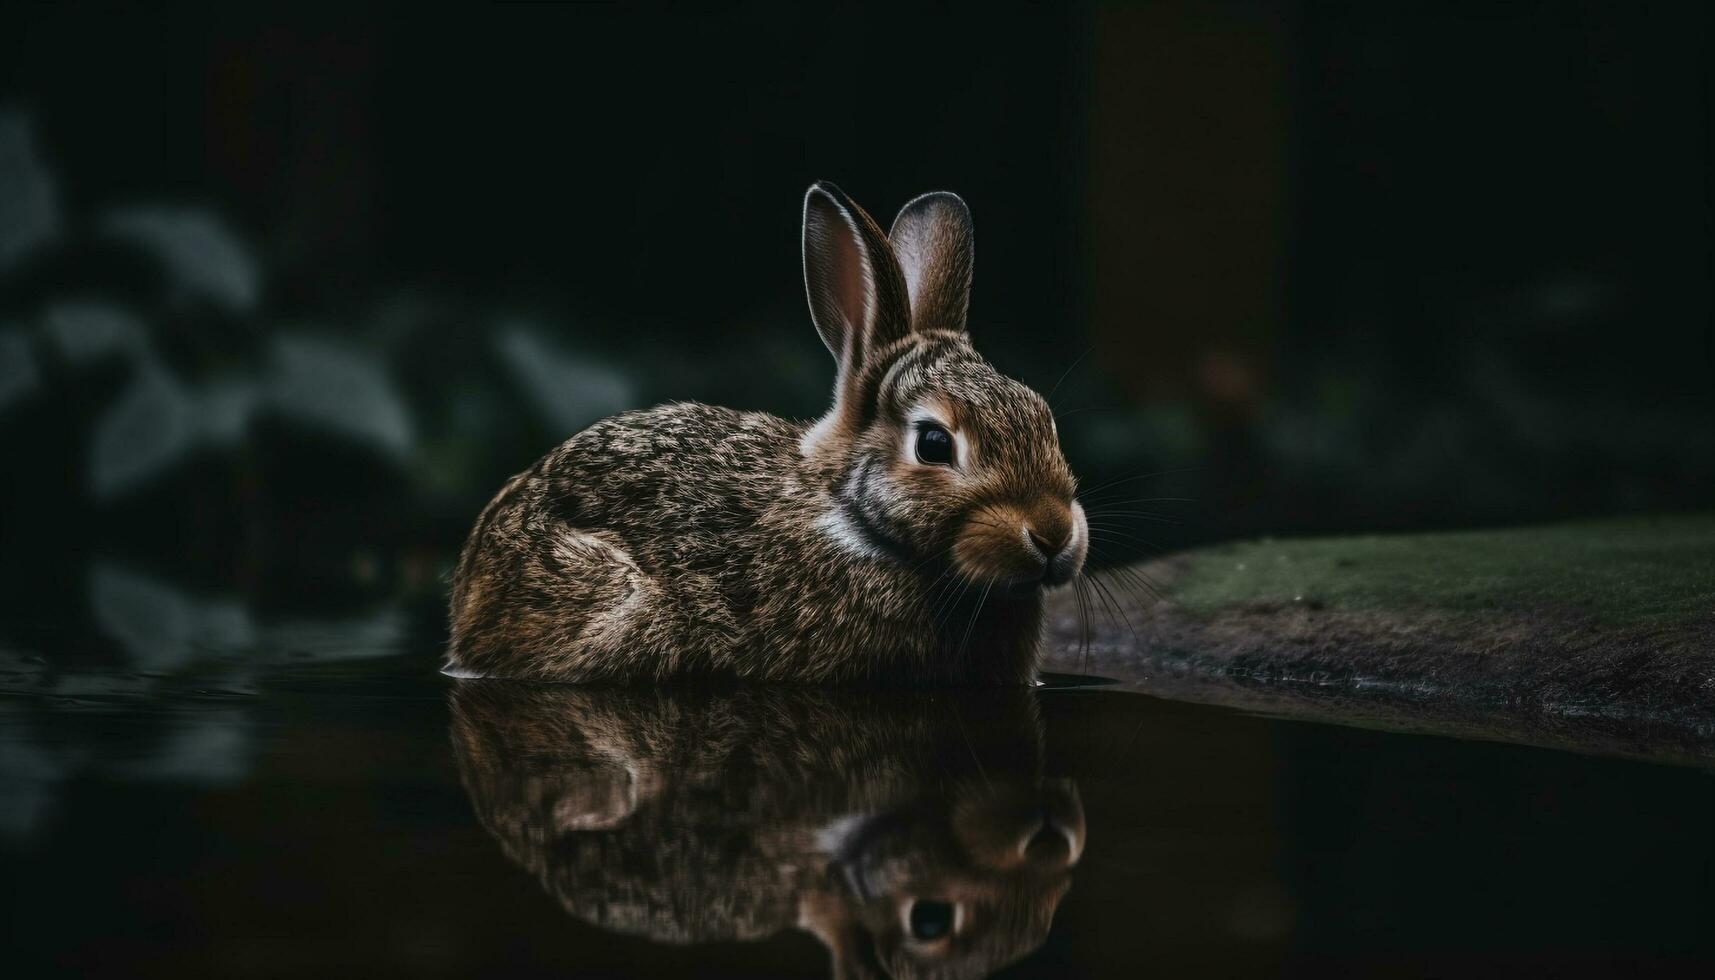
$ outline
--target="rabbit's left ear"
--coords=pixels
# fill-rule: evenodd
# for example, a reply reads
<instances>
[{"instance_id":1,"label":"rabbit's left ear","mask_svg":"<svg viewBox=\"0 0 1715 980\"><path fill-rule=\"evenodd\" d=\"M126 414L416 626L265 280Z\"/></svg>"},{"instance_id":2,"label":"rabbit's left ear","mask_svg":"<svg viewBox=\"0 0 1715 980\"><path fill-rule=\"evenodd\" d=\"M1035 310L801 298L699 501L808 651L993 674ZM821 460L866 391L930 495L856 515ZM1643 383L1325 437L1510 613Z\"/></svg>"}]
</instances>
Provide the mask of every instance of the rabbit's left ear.
<instances>
[{"instance_id":1,"label":"rabbit's left ear","mask_svg":"<svg viewBox=\"0 0 1715 980\"><path fill-rule=\"evenodd\" d=\"M804 204L802 248L806 289L812 318L820 335L839 363L842 389L860 375L874 351L909 334L910 316L903 279L888 241L872 218L833 183L820 180L807 191Z\"/></svg>"},{"instance_id":2,"label":"rabbit's left ear","mask_svg":"<svg viewBox=\"0 0 1715 980\"><path fill-rule=\"evenodd\" d=\"M969 209L958 195L945 191L923 194L905 205L895 220L888 236L906 281L913 331L936 329L965 331L974 260L973 227Z\"/></svg>"}]
</instances>

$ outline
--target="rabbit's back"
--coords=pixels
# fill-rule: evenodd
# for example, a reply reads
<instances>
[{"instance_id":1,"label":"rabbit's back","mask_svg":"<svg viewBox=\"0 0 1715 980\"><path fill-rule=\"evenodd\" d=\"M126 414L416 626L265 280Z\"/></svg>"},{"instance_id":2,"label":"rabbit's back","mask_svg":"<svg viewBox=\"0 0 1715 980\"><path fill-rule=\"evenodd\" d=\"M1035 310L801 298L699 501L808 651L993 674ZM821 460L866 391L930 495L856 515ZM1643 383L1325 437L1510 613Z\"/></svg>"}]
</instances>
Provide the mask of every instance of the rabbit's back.
<instances>
[{"instance_id":1,"label":"rabbit's back","mask_svg":"<svg viewBox=\"0 0 1715 980\"><path fill-rule=\"evenodd\" d=\"M763 513L794 492L799 481L797 445L803 426L768 414L682 402L629 412L599 421L549 453L538 465L545 500L561 519L581 528L615 530L631 544L634 555L657 571L679 567L682 560L701 561L711 539L744 535L754 530Z\"/></svg>"},{"instance_id":2,"label":"rabbit's back","mask_svg":"<svg viewBox=\"0 0 1715 980\"><path fill-rule=\"evenodd\" d=\"M692 403L675 403L609 417L576 434L508 483L486 508L465 545L454 578L452 665L482 674L576 678L664 676L685 671L724 669L746 637L745 597L754 594L754 559L776 548L765 539L769 513L807 495L795 447L804 427L773 416Z\"/></svg>"}]
</instances>

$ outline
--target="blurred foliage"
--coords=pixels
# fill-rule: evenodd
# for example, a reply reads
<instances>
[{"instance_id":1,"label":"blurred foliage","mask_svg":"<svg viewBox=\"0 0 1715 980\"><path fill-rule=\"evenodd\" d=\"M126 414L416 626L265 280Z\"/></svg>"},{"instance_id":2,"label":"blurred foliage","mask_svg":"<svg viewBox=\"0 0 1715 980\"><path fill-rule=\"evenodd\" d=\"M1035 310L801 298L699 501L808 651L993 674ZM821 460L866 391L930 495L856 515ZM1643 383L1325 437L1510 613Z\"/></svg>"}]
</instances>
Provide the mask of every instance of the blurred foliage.
<instances>
[{"instance_id":1,"label":"blurred foliage","mask_svg":"<svg viewBox=\"0 0 1715 980\"><path fill-rule=\"evenodd\" d=\"M1709 284L1706 10L1594 2L1488 11L1287 4L1071 5L991 11L846 12L752 2L707 12L572 7L413 17L117 12L96 31L74 7L34 7L0 52L0 216L0 538L10 575L30 585L79 574L86 555L117 556L206 592L252 595L267 610L349 605L380 595L440 596L449 559L499 483L587 422L620 409L682 397L809 418L826 405L833 366L807 323L796 266L796 195L811 178L834 177L882 217L915 192L945 185L971 200L979 234L972 332L997 366L1052 394L1063 440L1100 524L1100 562L1246 535L1440 528L1695 507L1715 492L1715 343ZM908 71L857 86L825 66L859 62L901 37L961 38ZM450 49L470 70L445 72Z\"/></svg>"},{"instance_id":2,"label":"blurred foliage","mask_svg":"<svg viewBox=\"0 0 1715 980\"><path fill-rule=\"evenodd\" d=\"M7 213L33 219L8 224L0 275L6 300L0 340L0 428L15 468L7 490L5 534L9 554L73 550L102 543L181 568L189 577L259 585L274 575L310 576L311 588L341 590L390 583L432 589L464 522L490 491L497 472L601 416L639 404L632 371L548 339L558 332L528 318L493 314L478 317L410 291L391 295L368 316L313 322L278 317L262 303L268 283L256 255L216 214L200 207L126 206L87 215L63 207L28 120L14 113L0 116L0 170ZM474 328L448 329L448 320L476 321Z\"/></svg>"}]
</instances>

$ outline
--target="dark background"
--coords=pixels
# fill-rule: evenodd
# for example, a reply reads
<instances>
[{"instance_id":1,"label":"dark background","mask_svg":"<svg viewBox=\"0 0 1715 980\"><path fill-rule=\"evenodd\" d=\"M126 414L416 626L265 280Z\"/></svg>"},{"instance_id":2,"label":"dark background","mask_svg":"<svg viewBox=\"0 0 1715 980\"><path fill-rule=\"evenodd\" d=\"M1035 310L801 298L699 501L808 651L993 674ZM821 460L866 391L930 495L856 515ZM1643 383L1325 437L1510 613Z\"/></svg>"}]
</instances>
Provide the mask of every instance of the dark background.
<instances>
[{"instance_id":1,"label":"dark background","mask_svg":"<svg viewBox=\"0 0 1715 980\"><path fill-rule=\"evenodd\" d=\"M1104 562L1236 536L1484 525L1707 506L1715 479L1715 343L1711 336L1710 13L1704 4L1568 3L1471 5L1165 3L875 12L732 3L693 13L629 6L259 13L38 6L9 10L0 53L0 547L14 603L55 602L66 570L94 554L276 610L411 595L433 605L467 526L501 480L592 419L621 408L686 397L810 418L826 405L833 366L807 321L797 255L800 198L812 179L833 178L884 221L916 192L948 187L970 202L979 232L972 333L997 366L1053 394L1069 456L1087 486L1145 474L1109 505L1130 530L1104 544Z\"/></svg>"},{"instance_id":2,"label":"dark background","mask_svg":"<svg viewBox=\"0 0 1715 980\"><path fill-rule=\"evenodd\" d=\"M809 418L825 408L834 369L806 317L797 253L800 195L814 178L836 180L884 221L917 192L956 189L978 223L975 341L1000 367L1053 394L1068 452L1087 487L1106 484L1104 562L1237 537L1497 525L1707 507L1715 496L1715 337L1711 325L1711 11L1705 3L1175 4L826 10L730 4L692 13L614 6L319 11L10 6L0 18L0 677L0 825L20 951L89 973L278 973L337 959L420 972L818 968L824 953L803 935L765 947L652 948L575 926L475 825L450 770L440 677L446 569L477 511L506 477L594 418L623 408L688 397ZM1431 974L1708 972L1710 783L1701 773L1504 746L1300 725L1136 697L1075 692L1043 701L1053 747L1081 765L1092 844L1047 947L1014 974L1059 976L1153 962L1161 971Z\"/></svg>"}]
</instances>

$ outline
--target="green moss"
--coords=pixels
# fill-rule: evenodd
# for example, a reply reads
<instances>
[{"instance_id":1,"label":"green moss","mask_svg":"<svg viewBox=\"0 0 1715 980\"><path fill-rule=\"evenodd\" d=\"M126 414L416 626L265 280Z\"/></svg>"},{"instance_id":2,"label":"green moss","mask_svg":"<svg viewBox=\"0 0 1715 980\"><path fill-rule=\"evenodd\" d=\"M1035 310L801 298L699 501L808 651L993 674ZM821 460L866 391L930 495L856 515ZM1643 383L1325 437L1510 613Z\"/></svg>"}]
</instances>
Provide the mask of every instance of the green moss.
<instances>
[{"instance_id":1,"label":"green moss","mask_svg":"<svg viewBox=\"0 0 1715 980\"><path fill-rule=\"evenodd\" d=\"M1646 625L1715 616L1715 514L1593 521L1524 529L1245 542L1194 552L1170 590L1189 612L1205 614L1243 603L1304 602L1330 609L1484 611L1577 610L1614 625Z\"/></svg>"}]
</instances>

